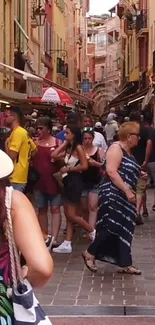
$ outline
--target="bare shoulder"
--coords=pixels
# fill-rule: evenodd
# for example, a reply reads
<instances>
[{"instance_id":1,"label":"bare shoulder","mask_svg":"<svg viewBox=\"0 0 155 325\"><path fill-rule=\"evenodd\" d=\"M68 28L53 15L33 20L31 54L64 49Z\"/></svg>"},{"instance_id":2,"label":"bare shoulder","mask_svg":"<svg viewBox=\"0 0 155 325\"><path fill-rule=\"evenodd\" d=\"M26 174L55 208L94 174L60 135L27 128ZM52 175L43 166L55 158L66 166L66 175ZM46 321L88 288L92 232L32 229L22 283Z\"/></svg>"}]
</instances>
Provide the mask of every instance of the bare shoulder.
<instances>
[{"instance_id":1,"label":"bare shoulder","mask_svg":"<svg viewBox=\"0 0 155 325\"><path fill-rule=\"evenodd\" d=\"M20 209L33 209L33 208L30 202L24 194L18 191L14 190L13 192L12 201L12 207L14 211L16 211Z\"/></svg>"},{"instance_id":2,"label":"bare shoulder","mask_svg":"<svg viewBox=\"0 0 155 325\"><path fill-rule=\"evenodd\" d=\"M80 145L77 145L76 149L77 153L84 153L85 151L84 152L84 147L83 146L79 144Z\"/></svg>"},{"instance_id":3,"label":"bare shoulder","mask_svg":"<svg viewBox=\"0 0 155 325\"><path fill-rule=\"evenodd\" d=\"M122 156L122 150L120 146L119 142L116 142L112 144L109 148L107 152L107 156L109 154L116 155L114 154Z\"/></svg>"}]
</instances>

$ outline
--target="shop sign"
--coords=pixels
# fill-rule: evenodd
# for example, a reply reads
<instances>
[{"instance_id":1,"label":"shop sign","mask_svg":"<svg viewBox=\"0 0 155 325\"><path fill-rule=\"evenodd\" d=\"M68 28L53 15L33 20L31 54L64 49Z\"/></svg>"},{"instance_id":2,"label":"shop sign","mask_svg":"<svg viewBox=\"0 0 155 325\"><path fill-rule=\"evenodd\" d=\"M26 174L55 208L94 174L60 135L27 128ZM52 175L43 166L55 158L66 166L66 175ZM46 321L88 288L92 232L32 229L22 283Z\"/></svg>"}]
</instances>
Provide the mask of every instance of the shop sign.
<instances>
[{"instance_id":1,"label":"shop sign","mask_svg":"<svg viewBox=\"0 0 155 325\"><path fill-rule=\"evenodd\" d=\"M42 81L32 80L26 80L26 89L27 97L30 98L38 98L38 97L42 98L43 92L43 85Z\"/></svg>"}]
</instances>

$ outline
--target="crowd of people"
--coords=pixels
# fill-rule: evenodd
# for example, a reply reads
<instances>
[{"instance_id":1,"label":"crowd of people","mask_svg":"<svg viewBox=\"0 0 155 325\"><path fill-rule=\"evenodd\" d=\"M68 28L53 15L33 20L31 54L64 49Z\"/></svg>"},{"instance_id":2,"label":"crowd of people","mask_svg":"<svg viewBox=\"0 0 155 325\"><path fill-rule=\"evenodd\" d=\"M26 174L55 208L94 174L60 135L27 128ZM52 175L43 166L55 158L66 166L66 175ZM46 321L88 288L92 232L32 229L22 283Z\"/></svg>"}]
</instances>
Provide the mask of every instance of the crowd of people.
<instances>
[{"instance_id":1,"label":"crowd of people","mask_svg":"<svg viewBox=\"0 0 155 325\"><path fill-rule=\"evenodd\" d=\"M59 132L54 129L50 117L46 116L37 117L35 113L35 122L32 127L24 124L24 117L19 107L11 107L6 113L0 133L0 147L13 161L14 169L9 178L11 184L14 189L25 194L35 207L44 241L49 251L56 253L68 254L72 252L72 242L75 225L79 225L84 231L83 236L87 237L92 243L86 251L82 253L84 261L89 270L93 272L97 271L95 260L105 261L120 266L119 271L132 274L141 274L140 270L132 266L131 247L135 224L142 225L144 220L148 216L146 192L149 178L155 186L155 130L152 125L153 117L150 109L144 111L142 116L139 111L132 112L129 117L125 117L123 123L118 123L118 117L113 108L108 115L104 127L100 121L95 122L91 115L81 115L73 112L69 113L64 124ZM63 206L66 223L63 242L59 244L59 235L62 219L61 206ZM153 202L153 210L155 210L155 202ZM49 208L51 213L49 218Z\"/></svg>"}]
</instances>

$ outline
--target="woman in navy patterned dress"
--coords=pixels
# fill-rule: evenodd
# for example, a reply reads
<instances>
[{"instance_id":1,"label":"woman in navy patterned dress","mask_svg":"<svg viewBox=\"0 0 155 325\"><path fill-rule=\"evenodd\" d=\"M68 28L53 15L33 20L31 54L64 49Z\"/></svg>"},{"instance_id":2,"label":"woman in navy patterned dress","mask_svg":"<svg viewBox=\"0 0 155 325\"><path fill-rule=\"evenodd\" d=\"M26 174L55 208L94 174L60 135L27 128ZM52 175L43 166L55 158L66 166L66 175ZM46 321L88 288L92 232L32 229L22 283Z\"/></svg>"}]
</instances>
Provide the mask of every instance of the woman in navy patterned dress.
<instances>
[{"instance_id":1,"label":"woman in navy patterned dress","mask_svg":"<svg viewBox=\"0 0 155 325\"><path fill-rule=\"evenodd\" d=\"M139 124L132 122L127 122L120 127L119 136L120 141L113 144L108 150L106 158L106 174L100 189L99 198L99 204L98 217L96 229L96 239L82 255L85 263L88 269L93 272L97 272L97 268L95 264L95 260L98 260L118 265L120 268L119 272L133 274L141 274L141 271L132 266L131 245L135 226L136 210L136 199L135 192L137 183L140 173L140 167L131 153L133 147L137 146L139 139Z\"/></svg>"}]
</instances>

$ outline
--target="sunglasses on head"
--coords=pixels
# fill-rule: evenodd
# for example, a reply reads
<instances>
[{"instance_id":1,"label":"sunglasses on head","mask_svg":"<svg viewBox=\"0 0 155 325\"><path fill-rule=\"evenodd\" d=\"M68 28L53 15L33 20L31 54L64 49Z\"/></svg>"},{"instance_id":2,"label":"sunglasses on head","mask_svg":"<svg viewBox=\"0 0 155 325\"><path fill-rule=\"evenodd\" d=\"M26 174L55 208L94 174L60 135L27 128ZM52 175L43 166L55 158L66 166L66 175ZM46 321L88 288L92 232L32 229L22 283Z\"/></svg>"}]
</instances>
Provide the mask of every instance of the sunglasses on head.
<instances>
[{"instance_id":1,"label":"sunglasses on head","mask_svg":"<svg viewBox=\"0 0 155 325\"><path fill-rule=\"evenodd\" d=\"M94 130L94 128L92 127L84 127L83 130L83 132L88 132L86 131L93 132Z\"/></svg>"}]
</instances>

